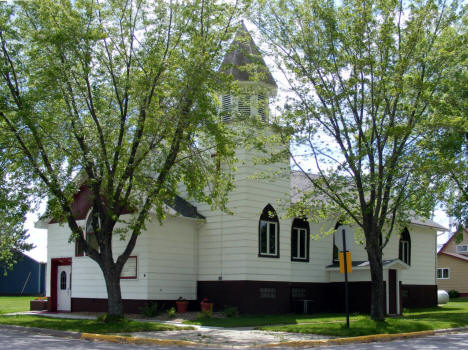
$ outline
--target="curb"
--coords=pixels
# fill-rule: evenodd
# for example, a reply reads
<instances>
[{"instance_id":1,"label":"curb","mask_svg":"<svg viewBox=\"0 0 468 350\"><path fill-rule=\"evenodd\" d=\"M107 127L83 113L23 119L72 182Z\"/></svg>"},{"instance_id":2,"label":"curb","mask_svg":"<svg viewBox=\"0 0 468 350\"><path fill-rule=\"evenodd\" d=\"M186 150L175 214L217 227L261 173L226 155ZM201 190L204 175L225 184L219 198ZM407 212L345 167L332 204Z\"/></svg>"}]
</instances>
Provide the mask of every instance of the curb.
<instances>
[{"instance_id":1,"label":"curb","mask_svg":"<svg viewBox=\"0 0 468 350\"><path fill-rule=\"evenodd\" d=\"M468 331L468 327L464 327L460 328L455 328L432 330L413 332L389 334L380 334L342 338L323 339L298 341L290 341L257 345L253 348L263 348L286 347L295 347L318 346L323 346L340 345L356 343L364 343L384 341L390 341L400 339L405 339L429 336L438 334L451 333L466 332Z\"/></svg>"}]
</instances>

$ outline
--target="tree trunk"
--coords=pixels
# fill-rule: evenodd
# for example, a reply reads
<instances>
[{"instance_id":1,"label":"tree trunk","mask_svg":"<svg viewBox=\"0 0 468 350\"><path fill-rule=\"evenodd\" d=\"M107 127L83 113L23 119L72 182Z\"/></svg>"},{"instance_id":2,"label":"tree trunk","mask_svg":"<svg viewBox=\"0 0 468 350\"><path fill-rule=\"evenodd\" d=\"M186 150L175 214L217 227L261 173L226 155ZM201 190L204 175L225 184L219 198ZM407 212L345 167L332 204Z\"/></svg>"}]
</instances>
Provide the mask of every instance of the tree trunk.
<instances>
[{"instance_id":1,"label":"tree trunk","mask_svg":"<svg viewBox=\"0 0 468 350\"><path fill-rule=\"evenodd\" d=\"M376 321L383 321L385 318L384 304L385 306L385 291L383 281L383 273L382 256L379 239L373 236L368 238L367 245L367 252L370 266L371 278L371 318Z\"/></svg>"},{"instance_id":2,"label":"tree trunk","mask_svg":"<svg viewBox=\"0 0 468 350\"><path fill-rule=\"evenodd\" d=\"M110 269L110 271L103 271L105 279L108 297L108 316L109 320L114 320L119 319L123 317L123 306L121 294L120 279L120 274L115 274L115 268Z\"/></svg>"}]
</instances>

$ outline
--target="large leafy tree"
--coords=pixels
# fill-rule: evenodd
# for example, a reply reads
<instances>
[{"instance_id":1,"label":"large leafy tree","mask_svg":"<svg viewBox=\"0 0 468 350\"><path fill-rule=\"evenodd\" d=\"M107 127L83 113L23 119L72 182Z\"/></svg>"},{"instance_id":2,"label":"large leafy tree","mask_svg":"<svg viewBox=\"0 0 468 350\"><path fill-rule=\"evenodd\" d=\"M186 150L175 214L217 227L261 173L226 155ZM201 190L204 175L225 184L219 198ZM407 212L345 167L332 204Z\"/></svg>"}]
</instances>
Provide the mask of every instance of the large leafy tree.
<instances>
[{"instance_id":1,"label":"large leafy tree","mask_svg":"<svg viewBox=\"0 0 468 350\"><path fill-rule=\"evenodd\" d=\"M384 319L384 298L382 252L392 233L415 215L428 216L434 205L436 196L431 188L436 178L422 172L415 154L419 141L425 137L425 130L419 126L428 118L430 106L438 95L444 75L455 63L458 56L452 53L460 49L460 39L453 27L464 14L457 7L456 2L436 1L404 1L390 0L374 1L282 0L260 2L252 19L268 41L276 59L277 67L289 84L288 100L283 109L279 122L283 140L292 142L294 147L290 155L296 166L310 182L311 191L305 193L296 208L310 217L334 213L341 222L352 223L364 233L371 274L371 316L375 321Z\"/></svg>"},{"instance_id":2,"label":"large leafy tree","mask_svg":"<svg viewBox=\"0 0 468 350\"><path fill-rule=\"evenodd\" d=\"M147 221L154 212L159 220L164 220L164 204L173 199L182 183L188 195L222 208L231 184L230 178L217 170L212 154L229 165L232 154L232 146L228 132L218 120L215 92L221 91L229 82L217 72L225 45L235 30L232 25L244 6L237 3L224 3L213 1L157 1L133 0L93 1L89 0L65 1L40 0L1 3L0 32L0 143L10 179L16 183L26 183L35 198L46 198L48 202L48 216L67 224L71 232L70 240L77 241L102 270L107 287L109 316L120 317L123 312L120 284L121 271ZM91 224L98 243L97 250L88 244L82 227L78 224L72 211L73 196L83 184L89 188L92 203ZM112 252L112 242L115 237L128 240L123 252ZM123 220L122 215L129 212L132 218ZM2 183L2 191L15 190L7 187Z\"/></svg>"}]
</instances>

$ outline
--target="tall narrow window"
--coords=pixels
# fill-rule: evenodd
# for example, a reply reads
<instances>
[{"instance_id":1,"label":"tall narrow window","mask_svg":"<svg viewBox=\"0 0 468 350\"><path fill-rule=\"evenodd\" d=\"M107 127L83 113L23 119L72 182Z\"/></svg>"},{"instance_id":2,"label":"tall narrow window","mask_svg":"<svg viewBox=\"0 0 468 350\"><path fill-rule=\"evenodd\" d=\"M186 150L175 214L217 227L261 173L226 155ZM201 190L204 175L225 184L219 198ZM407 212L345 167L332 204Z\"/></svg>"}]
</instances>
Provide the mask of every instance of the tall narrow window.
<instances>
[{"instance_id":1,"label":"tall narrow window","mask_svg":"<svg viewBox=\"0 0 468 350\"><path fill-rule=\"evenodd\" d=\"M399 259L409 265L411 264L411 241L409 232L407 228L405 228L401 234L400 236L399 245Z\"/></svg>"},{"instance_id":2,"label":"tall narrow window","mask_svg":"<svg viewBox=\"0 0 468 350\"><path fill-rule=\"evenodd\" d=\"M291 235L291 261L298 261L309 262L309 253L310 233L309 222L305 219L295 218L292 224Z\"/></svg>"},{"instance_id":3,"label":"tall narrow window","mask_svg":"<svg viewBox=\"0 0 468 350\"><path fill-rule=\"evenodd\" d=\"M222 102L221 110L222 108L222 117L224 122L229 121L231 120L232 110L232 100L230 95L224 95L223 94L221 104Z\"/></svg>"},{"instance_id":4,"label":"tall narrow window","mask_svg":"<svg viewBox=\"0 0 468 350\"><path fill-rule=\"evenodd\" d=\"M60 289L62 290L66 290L67 288L67 275L65 271L62 271L60 275Z\"/></svg>"},{"instance_id":5,"label":"tall narrow window","mask_svg":"<svg viewBox=\"0 0 468 350\"><path fill-rule=\"evenodd\" d=\"M276 212L272 206L269 203L263 210L260 218L259 225L259 256L266 257L272 257L279 258L279 221Z\"/></svg>"},{"instance_id":6,"label":"tall narrow window","mask_svg":"<svg viewBox=\"0 0 468 350\"><path fill-rule=\"evenodd\" d=\"M94 215L94 211L91 209L86 222L86 231L85 233L86 241L90 247L94 248L95 250L99 251L99 245L94 231L95 231L92 224L92 215ZM75 256L85 256L84 247L79 240L75 240Z\"/></svg>"},{"instance_id":7,"label":"tall narrow window","mask_svg":"<svg viewBox=\"0 0 468 350\"><path fill-rule=\"evenodd\" d=\"M332 259L332 263L334 263L338 262L339 255L339 251L337 246L335 242L335 235L333 235L333 242ZM337 222L335 226L335 232L341 224L339 223L341 222Z\"/></svg>"}]
</instances>

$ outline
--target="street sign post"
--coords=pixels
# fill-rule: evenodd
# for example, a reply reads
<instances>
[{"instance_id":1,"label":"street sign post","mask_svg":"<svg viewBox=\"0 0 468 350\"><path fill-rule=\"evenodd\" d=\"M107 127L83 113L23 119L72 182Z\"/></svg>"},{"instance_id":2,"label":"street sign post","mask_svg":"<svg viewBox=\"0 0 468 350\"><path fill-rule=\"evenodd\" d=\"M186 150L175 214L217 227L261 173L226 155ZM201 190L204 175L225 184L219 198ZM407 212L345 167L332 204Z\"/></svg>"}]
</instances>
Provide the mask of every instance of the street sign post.
<instances>
[{"instance_id":1,"label":"street sign post","mask_svg":"<svg viewBox=\"0 0 468 350\"><path fill-rule=\"evenodd\" d=\"M345 284L345 299L346 319L346 327L349 328L349 306L348 285L348 276L347 259L346 232L344 228L342 230L342 239L343 247L344 255L343 253L344 263Z\"/></svg>"}]
</instances>

